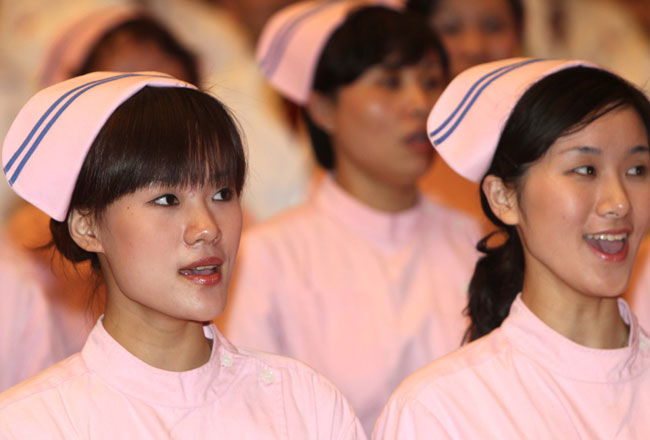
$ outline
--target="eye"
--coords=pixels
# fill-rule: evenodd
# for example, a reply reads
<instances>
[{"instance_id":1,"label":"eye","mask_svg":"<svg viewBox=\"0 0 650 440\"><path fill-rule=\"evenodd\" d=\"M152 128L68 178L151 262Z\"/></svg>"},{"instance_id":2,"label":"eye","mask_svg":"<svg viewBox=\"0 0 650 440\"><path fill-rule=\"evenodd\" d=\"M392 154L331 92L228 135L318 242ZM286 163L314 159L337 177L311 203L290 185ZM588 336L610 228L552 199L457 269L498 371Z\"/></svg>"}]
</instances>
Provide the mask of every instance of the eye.
<instances>
[{"instance_id":1,"label":"eye","mask_svg":"<svg viewBox=\"0 0 650 440\"><path fill-rule=\"evenodd\" d=\"M581 166L576 168L575 168L571 171L573 172L580 175L588 176L592 176L596 175L596 172L595 167L591 166Z\"/></svg>"},{"instance_id":2,"label":"eye","mask_svg":"<svg viewBox=\"0 0 650 440\"><path fill-rule=\"evenodd\" d=\"M423 87L427 90L434 90L439 88L442 86L442 82L439 77L434 75L429 75L431 76L426 77L423 82Z\"/></svg>"},{"instance_id":3,"label":"eye","mask_svg":"<svg viewBox=\"0 0 650 440\"><path fill-rule=\"evenodd\" d=\"M633 167L628 170L627 170L626 174L630 176L646 176L647 174L647 167L644 165L639 165Z\"/></svg>"},{"instance_id":4,"label":"eye","mask_svg":"<svg viewBox=\"0 0 650 440\"><path fill-rule=\"evenodd\" d=\"M213 201L228 201L232 199L235 193L231 188L223 188L215 193L215 194L212 198Z\"/></svg>"},{"instance_id":5,"label":"eye","mask_svg":"<svg viewBox=\"0 0 650 440\"><path fill-rule=\"evenodd\" d=\"M169 206L176 205L180 204L178 199L175 195L171 194L164 194L152 200L152 203L157 205L164 206Z\"/></svg>"},{"instance_id":6,"label":"eye","mask_svg":"<svg viewBox=\"0 0 650 440\"><path fill-rule=\"evenodd\" d=\"M393 90L400 88L401 83L399 75L396 73L384 73L379 80L379 85L385 88Z\"/></svg>"},{"instance_id":7,"label":"eye","mask_svg":"<svg viewBox=\"0 0 650 440\"><path fill-rule=\"evenodd\" d=\"M505 23L501 19L495 18L490 18L481 22L481 27L483 32L487 34L495 34L499 33L503 31L505 27Z\"/></svg>"}]
</instances>

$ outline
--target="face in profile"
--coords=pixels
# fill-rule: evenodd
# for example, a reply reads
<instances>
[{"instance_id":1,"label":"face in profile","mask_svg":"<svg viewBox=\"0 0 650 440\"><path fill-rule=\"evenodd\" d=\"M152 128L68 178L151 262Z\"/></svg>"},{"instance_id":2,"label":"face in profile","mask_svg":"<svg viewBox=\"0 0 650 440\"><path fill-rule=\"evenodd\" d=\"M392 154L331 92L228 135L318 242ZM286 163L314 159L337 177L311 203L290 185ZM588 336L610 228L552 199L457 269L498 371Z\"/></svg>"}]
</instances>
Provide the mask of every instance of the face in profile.
<instances>
[{"instance_id":1,"label":"face in profile","mask_svg":"<svg viewBox=\"0 0 650 440\"><path fill-rule=\"evenodd\" d=\"M98 253L107 287L108 300L138 317L184 320L202 322L212 320L222 312L226 302L227 290L234 264L239 242L242 218L240 204L235 190L227 186L173 187L153 184L121 197L107 207L100 217L92 222L84 239L89 240L84 248Z\"/></svg>"},{"instance_id":2,"label":"face in profile","mask_svg":"<svg viewBox=\"0 0 650 440\"><path fill-rule=\"evenodd\" d=\"M526 267L524 289L531 286L578 297L615 297L621 294L628 283L638 248L650 220L650 153L645 127L637 112L633 108L625 107L610 111L576 132L557 139L542 158L535 162L525 174L516 194L513 189L507 196L508 203L501 217L506 223L516 225L523 243Z\"/></svg>"},{"instance_id":3,"label":"face in profile","mask_svg":"<svg viewBox=\"0 0 650 440\"><path fill-rule=\"evenodd\" d=\"M507 0L441 0L430 18L431 23L440 36L446 49L449 53L452 77L473 65L518 56L520 49L520 40L513 12Z\"/></svg>"},{"instance_id":4,"label":"face in profile","mask_svg":"<svg viewBox=\"0 0 650 440\"><path fill-rule=\"evenodd\" d=\"M434 153L426 135L426 119L429 111L446 85L446 78L436 55L430 53L414 65L392 66L390 58L385 62L367 69L356 81L339 89L335 98L329 99L325 127L332 139L337 159L337 172L347 172L377 182L393 185L413 185L428 170Z\"/></svg>"}]
</instances>

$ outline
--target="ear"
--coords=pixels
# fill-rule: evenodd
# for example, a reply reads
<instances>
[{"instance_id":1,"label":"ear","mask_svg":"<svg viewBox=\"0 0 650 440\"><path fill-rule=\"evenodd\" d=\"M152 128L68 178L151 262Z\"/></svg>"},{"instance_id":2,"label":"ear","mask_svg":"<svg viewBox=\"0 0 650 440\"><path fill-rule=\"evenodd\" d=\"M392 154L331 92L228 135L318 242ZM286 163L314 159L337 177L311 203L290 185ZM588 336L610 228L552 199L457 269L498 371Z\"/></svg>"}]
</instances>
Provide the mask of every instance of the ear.
<instances>
[{"instance_id":1,"label":"ear","mask_svg":"<svg viewBox=\"0 0 650 440\"><path fill-rule=\"evenodd\" d=\"M329 134L335 129L335 103L334 98L317 92L312 92L310 95L306 104L306 108L309 115L317 126Z\"/></svg>"},{"instance_id":2,"label":"ear","mask_svg":"<svg viewBox=\"0 0 650 440\"><path fill-rule=\"evenodd\" d=\"M98 253L104 251L100 241L97 236L97 222L94 216L89 213L83 212L75 208L70 214L67 222L70 235L77 245L86 251Z\"/></svg>"},{"instance_id":3,"label":"ear","mask_svg":"<svg viewBox=\"0 0 650 440\"><path fill-rule=\"evenodd\" d=\"M516 193L514 189L506 185L501 178L493 175L487 175L483 181L482 185L482 189L486 197L492 211L502 222L508 225L517 225L520 221L520 217Z\"/></svg>"}]
</instances>

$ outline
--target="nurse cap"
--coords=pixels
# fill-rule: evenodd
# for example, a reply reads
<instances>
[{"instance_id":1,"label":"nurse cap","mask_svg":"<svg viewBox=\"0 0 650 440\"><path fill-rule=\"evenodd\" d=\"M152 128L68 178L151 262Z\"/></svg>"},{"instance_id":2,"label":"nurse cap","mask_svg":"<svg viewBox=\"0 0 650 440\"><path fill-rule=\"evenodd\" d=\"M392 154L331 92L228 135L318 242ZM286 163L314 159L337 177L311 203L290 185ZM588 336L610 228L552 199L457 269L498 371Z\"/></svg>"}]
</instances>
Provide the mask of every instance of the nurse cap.
<instances>
[{"instance_id":1,"label":"nurse cap","mask_svg":"<svg viewBox=\"0 0 650 440\"><path fill-rule=\"evenodd\" d=\"M470 181L480 182L490 166L504 127L514 107L524 93L533 85L545 77L562 70L577 66L599 67L588 61L515 58L477 65L462 72L450 82L434 106L428 118L427 129L429 138L439 154L452 169Z\"/></svg>"},{"instance_id":2,"label":"nurse cap","mask_svg":"<svg viewBox=\"0 0 650 440\"><path fill-rule=\"evenodd\" d=\"M44 88L65 80L73 76L82 68L82 64L88 56L93 47L98 43L107 32L128 21L141 17L146 17L145 11L140 7L129 4L123 4L86 11L77 15L74 20L69 19L67 25L58 33L49 47L44 58L44 62L40 69L39 78L40 86Z\"/></svg>"},{"instance_id":3,"label":"nurse cap","mask_svg":"<svg viewBox=\"0 0 650 440\"><path fill-rule=\"evenodd\" d=\"M321 53L330 37L343 22L352 10L365 6L382 6L398 9L402 7L404 0L315 0L296 3L282 9L274 14L266 24L261 34L257 47L256 59L265 77L280 94L299 105L304 105L309 97L315 72Z\"/></svg>"},{"instance_id":4,"label":"nurse cap","mask_svg":"<svg viewBox=\"0 0 650 440\"><path fill-rule=\"evenodd\" d=\"M110 72L95 72L58 83L37 93L22 108L13 122L5 138L2 153L3 171L12 189L20 196L58 221L65 221L78 175L89 149L103 125L118 106L145 86L172 87L195 87L165 74L156 72L120 73Z\"/></svg>"}]
</instances>

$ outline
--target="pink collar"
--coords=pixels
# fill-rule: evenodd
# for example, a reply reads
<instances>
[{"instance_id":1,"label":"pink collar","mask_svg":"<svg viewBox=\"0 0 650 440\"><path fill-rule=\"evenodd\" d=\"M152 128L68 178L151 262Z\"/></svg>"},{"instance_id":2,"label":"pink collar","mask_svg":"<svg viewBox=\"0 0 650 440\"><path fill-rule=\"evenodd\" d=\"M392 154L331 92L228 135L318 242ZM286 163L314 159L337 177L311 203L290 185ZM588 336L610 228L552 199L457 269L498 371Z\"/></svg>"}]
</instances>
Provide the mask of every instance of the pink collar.
<instances>
[{"instance_id":1,"label":"pink collar","mask_svg":"<svg viewBox=\"0 0 650 440\"><path fill-rule=\"evenodd\" d=\"M501 326L503 333L512 343L515 349L520 351L538 363L560 375L576 380L591 382L617 382L629 379L642 373L650 367L650 340L646 332L639 326L636 318L630 311L626 301L618 299L620 315L630 327L630 336L628 346L620 349L593 349L578 344L564 337L549 327L528 309L519 295L512 304L509 315Z\"/></svg>"},{"instance_id":2,"label":"pink collar","mask_svg":"<svg viewBox=\"0 0 650 440\"><path fill-rule=\"evenodd\" d=\"M221 335L214 324L203 326L206 337L214 340L211 356L207 363L198 368L183 372L172 372L152 367L131 354L107 333L103 326L101 317L90 334L81 352L81 357L89 369L108 384L122 392L152 404L172 407L185 408L203 406L217 400L224 392L232 381L232 374L238 368L222 368L223 359L229 360L227 365L232 365L232 358L239 355L237 349Z\"/></svg>"},{"instance_id":3,"label":"pink collar","mask_svg":"<svg viewBox=\"0 0 650 440\"><path fill-rule=\"evenodd\" d=\"M370 207L359 201L336 184L332 176L326 176L316 191L313 201L318 209L346 226L377 246L387 251L397 250L415 238L418 232L431 227L425 224L428 220L425 214L435 210L435 206L420 196L417 204L413 207L397 213L387 212Z\"/></svg>"}]
</instances>

